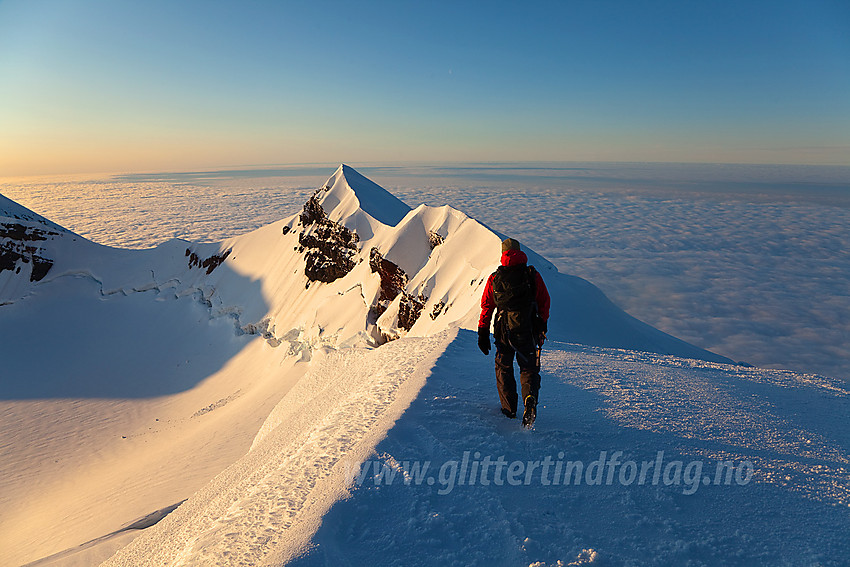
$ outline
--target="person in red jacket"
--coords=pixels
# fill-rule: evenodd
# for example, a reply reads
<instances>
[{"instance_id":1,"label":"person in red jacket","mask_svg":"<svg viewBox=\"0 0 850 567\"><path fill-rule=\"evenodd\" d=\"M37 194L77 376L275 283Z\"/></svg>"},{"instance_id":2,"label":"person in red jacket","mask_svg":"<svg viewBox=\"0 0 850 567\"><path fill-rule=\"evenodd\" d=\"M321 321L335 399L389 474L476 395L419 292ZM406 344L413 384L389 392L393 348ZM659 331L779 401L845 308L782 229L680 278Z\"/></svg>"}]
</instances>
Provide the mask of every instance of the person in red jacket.
<instances>
[{"instance_id":1,"label":"person in red jacket","mask_svg":"<svg viewBox=\"0 0 850 567\"><path fill-rule=\"evenodd\" d=\"M490 351L490 329L491 319L495 310L494 334L496 347L495 364L496 379L503 414L510 418L516 418L518 398L513 362L516 357L520 370L520 377L524 408L522 423L526 427L531 427L536 417L536 409L540 384L540 351L546 336L550 304L550 297L543 279L533 267L527 265L527 257L516 240L509 238L502 242L501 265L488 279L481 301L481 312L478 329L478 346L486 356Z\"/></svg>"}]
</instances>

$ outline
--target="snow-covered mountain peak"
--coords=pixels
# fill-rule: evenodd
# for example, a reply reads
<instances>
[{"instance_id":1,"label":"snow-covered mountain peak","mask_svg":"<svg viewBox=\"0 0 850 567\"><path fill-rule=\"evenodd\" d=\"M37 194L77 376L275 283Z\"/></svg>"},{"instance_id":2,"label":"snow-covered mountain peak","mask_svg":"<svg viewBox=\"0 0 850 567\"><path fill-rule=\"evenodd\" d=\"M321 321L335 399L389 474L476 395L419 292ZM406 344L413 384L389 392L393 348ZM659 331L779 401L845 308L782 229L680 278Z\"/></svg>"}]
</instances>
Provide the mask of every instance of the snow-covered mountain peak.
<instances>
[{"instance_id":1,"label":"snow-covered mountain peak","mask_svg":"<svg viewBox=\"0 0 850 567\"><path fill-rule=\"evenodd\" d=\"M364 176L348 165L341 164L334 174L327 181L317 195L318 200L330 219L337 222L353 215L359 210L367 214L384 225L395 226L407 214L410 209L407 205L386 190Z\"/></svg>"}]
</instances>

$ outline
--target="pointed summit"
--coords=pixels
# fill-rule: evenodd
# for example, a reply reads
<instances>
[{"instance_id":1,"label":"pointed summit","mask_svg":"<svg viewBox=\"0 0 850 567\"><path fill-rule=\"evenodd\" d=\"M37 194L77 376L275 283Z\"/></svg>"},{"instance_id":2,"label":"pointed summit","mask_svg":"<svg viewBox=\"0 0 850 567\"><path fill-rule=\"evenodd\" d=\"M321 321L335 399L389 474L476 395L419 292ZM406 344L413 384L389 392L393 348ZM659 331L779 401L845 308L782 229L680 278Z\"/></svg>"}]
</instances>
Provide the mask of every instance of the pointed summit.
<instances>
[{"instance_id":1,"label":"pointed summit","mask_svg":"<svg viewBox=\"0 0 850 567\"><path fill-rule=\"evenodd\" d=\"M364 176L348 165L341 164L334 174L329 178L324 187L327 193L320 198L320 202L331 219L335 221L353 214L359 209L385 225L394 226L399 223L411 209L404 203L389 192Z\"/></svg>"}]
</instances>

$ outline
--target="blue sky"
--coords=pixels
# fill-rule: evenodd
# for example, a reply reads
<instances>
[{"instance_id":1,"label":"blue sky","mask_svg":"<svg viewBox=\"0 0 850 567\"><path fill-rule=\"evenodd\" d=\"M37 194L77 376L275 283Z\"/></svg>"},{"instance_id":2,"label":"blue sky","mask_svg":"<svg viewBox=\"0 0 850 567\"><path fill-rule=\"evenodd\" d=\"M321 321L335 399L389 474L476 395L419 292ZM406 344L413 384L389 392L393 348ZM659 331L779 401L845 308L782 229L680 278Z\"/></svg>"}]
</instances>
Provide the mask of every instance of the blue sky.
<instances>
[{"instance_id":1,"label":"blue sky","mask_svg":"<svg viewBox=\"0 0 850 567\"><path fill-rule=\"evenodd\" d=\"M0 0L0 175L202 168L237 165L318 162L383 163L402 161L665 161L850 164L850 3L842 1L666 2L609 1L581 2L237 2Z\"/></svg>"}]
</instances>

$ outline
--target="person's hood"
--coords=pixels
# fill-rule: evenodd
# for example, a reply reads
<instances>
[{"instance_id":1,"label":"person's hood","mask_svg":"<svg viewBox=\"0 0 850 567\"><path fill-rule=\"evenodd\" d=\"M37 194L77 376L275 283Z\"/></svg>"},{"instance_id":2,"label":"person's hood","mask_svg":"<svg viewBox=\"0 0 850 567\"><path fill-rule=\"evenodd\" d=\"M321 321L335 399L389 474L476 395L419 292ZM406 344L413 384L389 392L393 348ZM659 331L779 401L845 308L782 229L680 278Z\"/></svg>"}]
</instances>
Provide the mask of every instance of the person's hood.
<instances>
[{"instance_id":1,"label":"person's hood","mask_svg":"<svg viewBox=\"0 0 850 567\"><path fill-rule=\"evenodd\" d=\"M501 258L501 265L506 266L514 266L519 265L526 264L528 259L525 253L519 250L508 250L503 252Z\"/></svg>"}]
</instances>

